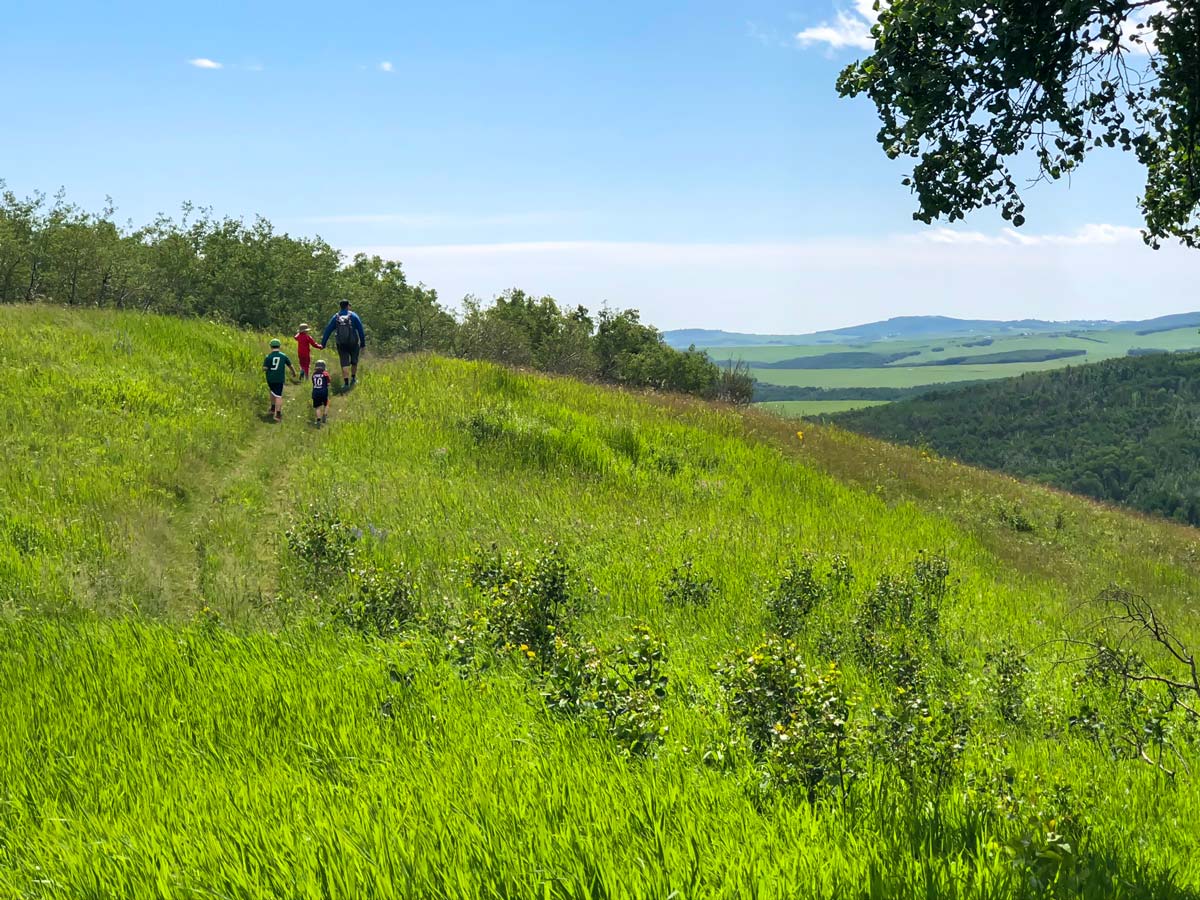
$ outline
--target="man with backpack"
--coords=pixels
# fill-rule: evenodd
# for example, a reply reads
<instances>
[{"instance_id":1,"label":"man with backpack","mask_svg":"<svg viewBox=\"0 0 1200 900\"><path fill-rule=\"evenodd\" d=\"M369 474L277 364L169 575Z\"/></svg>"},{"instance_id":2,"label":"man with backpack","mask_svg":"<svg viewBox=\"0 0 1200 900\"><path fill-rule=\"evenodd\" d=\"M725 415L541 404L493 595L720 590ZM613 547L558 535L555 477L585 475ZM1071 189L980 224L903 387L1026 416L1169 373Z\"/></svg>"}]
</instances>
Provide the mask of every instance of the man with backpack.
<instances>
[{"instance_id":1,"label":"man with backpack","mask_svg":"<svg viewBox=\"0 0 1200 900\"><path fill-rule=\"evenodd\" d=\"M358 362L360 350L365 349L365 332L359 316L350 309L350 301L342 298L339 311L330 320L323 334L322 344L327 346L330 336L334 334L342 372L342 388L347 390L356 383ZM351 373L347 379L347 367Z\"/></svg>"}]
</instances>

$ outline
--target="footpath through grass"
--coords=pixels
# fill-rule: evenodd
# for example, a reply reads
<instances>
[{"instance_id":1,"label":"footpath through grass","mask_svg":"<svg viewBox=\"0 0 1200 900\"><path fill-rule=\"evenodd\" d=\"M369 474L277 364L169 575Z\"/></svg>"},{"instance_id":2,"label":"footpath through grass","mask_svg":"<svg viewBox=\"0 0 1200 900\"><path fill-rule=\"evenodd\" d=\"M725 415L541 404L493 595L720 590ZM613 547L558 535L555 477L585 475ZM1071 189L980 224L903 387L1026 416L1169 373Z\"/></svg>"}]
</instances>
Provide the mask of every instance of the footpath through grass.
<instances>
[{"instance_id":1,"label":"footpath through grass","mask_svg":"<svg viewBox=\"0 0 1200 900\"><path fill-rule=\"evenodd\" d=\"M4 532L0 566L0 897L358 897L1195 896L1200 884L1194 736L1171 734L1174 781L1077 725L1087 688L1053 648L1021 656L1073 624L1071 609L1113 579L1153 596L1185 630L1196 626L1190 604L1200 579L1189 533L825 428L810 430L763 415L661 400L428 356L367 363L358 391L335 401L328 429L310 430L302 389L293 390L282 427L264 424L259 340L212 325L151 317L17 308L0 325L23 386L13 451L0 462ZM37 346L65 348L43 363Z\"/></svg>"}]
</instances>

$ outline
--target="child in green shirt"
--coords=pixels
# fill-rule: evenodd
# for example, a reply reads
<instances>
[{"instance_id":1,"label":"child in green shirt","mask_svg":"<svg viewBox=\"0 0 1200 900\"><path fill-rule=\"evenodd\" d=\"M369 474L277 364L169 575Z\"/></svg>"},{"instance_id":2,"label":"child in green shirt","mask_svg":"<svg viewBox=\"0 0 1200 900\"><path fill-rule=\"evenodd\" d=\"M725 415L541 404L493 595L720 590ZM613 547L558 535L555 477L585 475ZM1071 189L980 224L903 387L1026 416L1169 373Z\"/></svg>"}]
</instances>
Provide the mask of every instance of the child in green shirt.
<instances>
[{"instance_id":1,"label":"child in green shirt","mask_svg":"<svg viewBox=\"0 0 1200 900\"><path fill-rule=\"evenodd\" d=\"M286 379L285 369L290 372L295 379L297 374L289 358L280 349L281 343L277 338L270 341L271 352L264 358L263 367L271 397L271 406L268 414L273 417L275 422L280 422L282 417L283 390Z\"/></svg>"}]
</instances>

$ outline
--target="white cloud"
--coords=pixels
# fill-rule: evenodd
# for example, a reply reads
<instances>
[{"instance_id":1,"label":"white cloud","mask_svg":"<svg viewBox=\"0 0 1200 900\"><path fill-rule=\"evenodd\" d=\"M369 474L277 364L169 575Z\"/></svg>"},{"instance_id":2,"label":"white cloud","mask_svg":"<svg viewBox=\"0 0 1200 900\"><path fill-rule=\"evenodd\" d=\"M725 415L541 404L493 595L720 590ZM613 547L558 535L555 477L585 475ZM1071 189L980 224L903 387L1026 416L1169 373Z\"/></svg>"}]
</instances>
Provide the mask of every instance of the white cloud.
<instances>
[{"instance_id":1,"label":"white cloud","mask_svg":"<svg viewBox=\"0 0 1200 900\"><path fill-rule=\"evenodd\" d=\"M1137 228L1099 223L1061 233L985 232L944 229L870 238L841 237L755 243L673 243L574 241L346 247L402 261L410 278L437 289L443 300L452 303L468 293L488 297L514 286L595 308L604 302L641 309L646 320L660 327L715 327L745 331L797 333L910 314L938 314L972 318L1131 319L1200 308L1193 289L1197 252L1171 246L1156 252L1144 246Z\"/></svg>"},{"instance_id":2,"label":"white cloud","mask_svg":"<svg viewBox=\"0 0 1200 900\"><path fill-rule=\"evenodd\" d=\"M933 243L967 245L1016 246L1073 246L1111 244L1141 240L1141 231L1134 227L1105 224L1088 224L1073 232L1062 234L1029 234L1010 227L993 234L944 228L937 228L921 235L922 239Z\"/></svg>"},{"instance_id":3,"label":"white cloud","mask_svg":"<svg viewBox=\"0 0 1200 900\"><path fill-rule=\"evenodd\" d=\"M188 60L188 64L194 67L202 69L214 70L223 68L223 64L208 58L201 57Z\"/></svg>"},{"instance_id":4,"label":"white cloud","mask_svg":"<svg viewBox=\"0 0 1200 900\"><path fill-rule=\"evenodd\" d=\"M870 32L878 17L873 0L854 0L852 9L840 8L836 10L836 18L831 22L824 22L814 27L805 28L796 34L796 40L803 48L816 44L823 44L832 49L840 49L848 47L867 50L874 50L874 40L871 36Z\"/></svg>"},{"instance_id":5,"label":"white cloud","mask_svg":"<svg viewBox=\"0 0 1200 900\"><path fill-rule=\"evenodd\" d=\"M401 260L410 279L436 289L446 303L466 295L491 296L513 286L595 308L607 300L614 306L639 308L648 322L663 328L715 328L795 334L908 314L939 314L964 318L1135 319L1200 308L1193 291L1196 252L1172 246L1156 252L1142 244L1139 229L1111 224L1095 224L1059 234L1024 234L1011 229L992 233L942 229L873 238L836 238L732 244L665 244L661 242L539 241L516 244L457 244L346 247L348 253L359 251Z\"/></svg>"},{"instance_id":6,"label":"white cloud","mask_svg":"<svg viewBox=\"0 0 1200 900\"><path fill-rule=\"evenodd\" d=\"M379 70L386 73L390 73L394 71L393 63L389 61L381 61L378 66Z\"/></svg>"}]
</instances>

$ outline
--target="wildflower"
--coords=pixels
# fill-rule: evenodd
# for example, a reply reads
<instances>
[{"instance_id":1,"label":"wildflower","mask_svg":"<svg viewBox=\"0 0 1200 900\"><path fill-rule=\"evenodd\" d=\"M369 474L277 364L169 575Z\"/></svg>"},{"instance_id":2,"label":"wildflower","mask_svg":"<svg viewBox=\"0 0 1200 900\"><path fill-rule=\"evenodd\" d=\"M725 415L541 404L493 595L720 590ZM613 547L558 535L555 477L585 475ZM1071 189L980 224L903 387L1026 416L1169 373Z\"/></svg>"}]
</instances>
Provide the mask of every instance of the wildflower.
<instances>
[{"instance_id":1,"label":"wildflower","mask_svg":"<svg viewBox=\"0 0 1200 900\"><path fill-rule=\"evenodd\" d=\"M796 432L796 436L799 441L803 442L804 438L804 433L801 429Z\"/></svg>"}]
</instances>

